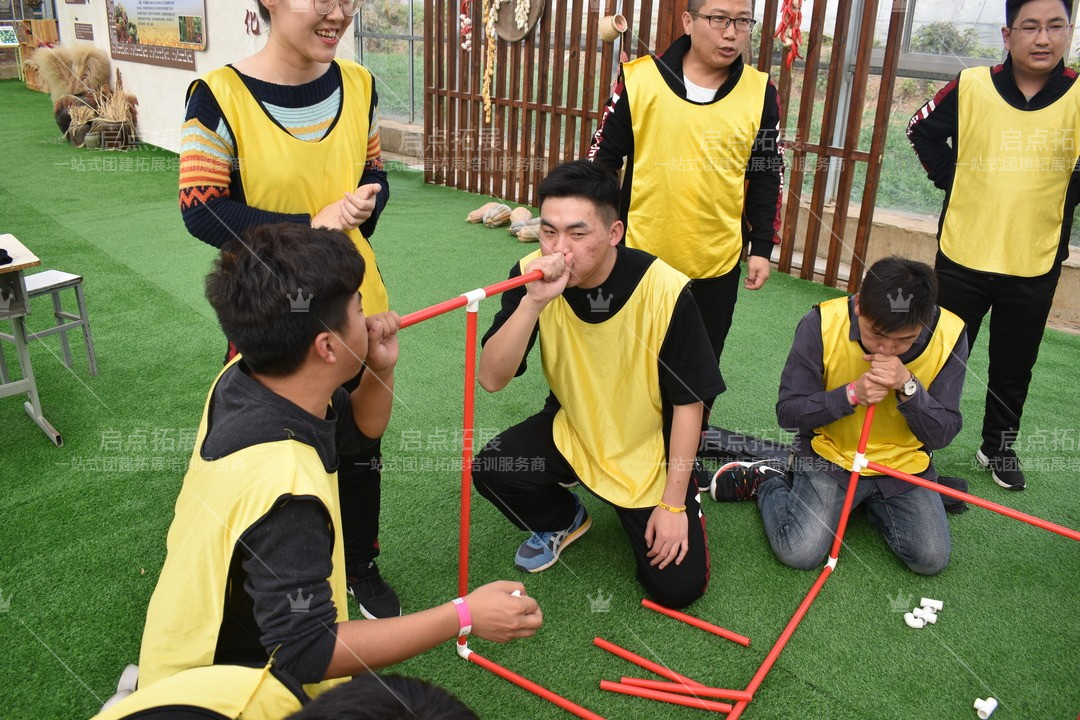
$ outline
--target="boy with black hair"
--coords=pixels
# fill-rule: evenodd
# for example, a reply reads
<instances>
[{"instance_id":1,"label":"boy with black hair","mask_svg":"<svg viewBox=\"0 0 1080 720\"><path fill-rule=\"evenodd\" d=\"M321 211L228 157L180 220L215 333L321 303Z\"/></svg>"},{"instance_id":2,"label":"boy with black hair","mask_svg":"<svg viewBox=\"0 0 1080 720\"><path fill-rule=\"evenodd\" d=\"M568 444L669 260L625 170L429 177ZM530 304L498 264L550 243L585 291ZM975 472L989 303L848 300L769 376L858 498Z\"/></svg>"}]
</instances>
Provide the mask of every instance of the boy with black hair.
<instances>
[{"instance_id":1,"label":"boy with black hair","mask_svg":"<svg viewBox=\"0 0 1080 720\"><path fill-rule=\"evenodd\" d=\"M618 218L619 186L616 174L582 160L557 166L540 185L541 248L512 267L511 278L541 268L545 278L502 295L502 306L485 338L479 366L479 384L494 393L526 370L527 354L538 337L543 368L551 393L544 409L493 439L475 458L474 484L512 523L532 536L519 546L514 563L523 571L540 572L556 563L563 549L586 532L592 522L578 498L563 486L579 482L615 509L635 555L638 578L659 604L683 608L705 593L709 564L704 525L691 475L705 398L714 397L723 386L686 276L652 256L621 244L623 224Z\"/></svg>"},{"instance_id":2,"label":"boy with black hair","mask_svg":"<svg viewBox=\"0 0 1080 720\"><path fill-rule=\"evenodd\" d=\"M534 599L510 596L520 583L492 582L453 602L407 616L358 622L348 620L337 472L339 454L366 449L383 433L391 413L399 318L390 312L364 319L358 291L365 269L363 259L345 233L293 224L252 227L240 243L227 244L207 279L207 297L241 355L221 372L211 389L168 537L168 553L148 609L140 659L140 689L188 668L220 664L264 666L272 656L273 665L319 693L322 681L356 675L403 660L470 631L481 637L502 642L534 634L543 619ZM366 370L351 395L339 386L365 365Z\"/></svg>"},{"instance_id":3,"label":"boy with black hair","mask_svg":"<svg viewBox=\"0 0 1080 720\"><path fill-rule=\"evenodd\" d=\"M352 680L324 694L284 720L478 720L476 714L450 693L438 686L419 679L397 675L379 675L372 673Z\"/></svg>"},{"instance_id":4,"label":"boy with black hair","mask_svg":"<svg viewBox=\"0 0 1080 720\"><path fill-rule=\"evenodd\" d=\"M814 307L800 322L781 379L776 413L780 426L796 430L794 471L790 483L786 475L748 475L744 496L756 495L768 539L780 562L798 569L813 569L823 561L834 539L867 406L877 406L866 456L883 465L931 480L938 479L931 458L932 451L948 445L961 428L960 401L968 349L962 320L935 305L937 285L933 270L925 264L890 256L871 265L857 295L832 299ZM881 532L892 550L915 572L932 576L947 566L952 543L942 502L937 493L864 469L856 489L854 506L864 505L870 522Z\"/></svg>"},{"instance_id":5,"label":"boy with black hair","mask_svg":"<svg viewBox=\"0 0 1080 720\"><path fill-rule=\"evenodd\" d=\"M968 346L973 346L985 316L989 311L989 366L981 442L975 461L991 470L994 482L1009 490L1023 490L1027 483L1015 450L1022 413L1063 262L1068 256L1074 209L1080 196L1080 92L1076 72L1063 63L1072 33L1071 2L1060 0L1006 0L1006 26L1000 29L1007 57L1001 65L965 69L912 117L906 135L935 186L946 191L938 231L939 249L935 264L940 286L938 303L961 317L967 325Z\"/></svg>"}]
</instances>

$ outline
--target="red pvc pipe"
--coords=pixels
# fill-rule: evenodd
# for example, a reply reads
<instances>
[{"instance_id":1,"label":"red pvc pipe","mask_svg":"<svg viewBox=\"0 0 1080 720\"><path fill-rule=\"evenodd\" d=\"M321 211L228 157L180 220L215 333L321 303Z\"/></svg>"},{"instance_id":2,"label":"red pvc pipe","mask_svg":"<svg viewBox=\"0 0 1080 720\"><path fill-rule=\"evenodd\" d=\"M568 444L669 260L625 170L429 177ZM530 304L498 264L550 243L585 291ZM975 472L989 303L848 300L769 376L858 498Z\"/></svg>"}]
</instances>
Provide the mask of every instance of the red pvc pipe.
<instances>
[{"instance_id":1,"label":"red pvc pipe","mask_svg":"<svg viewBox=\"0 0 1080 720\"><path fill-rule=\"evenodd\" d=\"M831 574L833 568L832 565L826 565L796 611L745 690L752 695L756 693L758 688L772 667L824 584ZM737 704L735 710L736 714L741 711Z\"/></svg>"},{"instance_id":2,"label":"red pvc pipe","mask_svg":"<svg viewBox=\"0 0 1080 720\"><path fill-rule=\"evenodd\" d=\"M1073 540L1080 541L1080 532L1016 510L949 487L872 462L868 462L867 467L881 473L940 493L998 513L1017 520L1063 536Z\"/></svg>"},{"instance_id":3,"label":"red pvc pipe","mask_svg":"<svg viewBox=\"0 0 1080 720\"><path fill-rule=\"evenodd\" d=\"M469 548L471 519L471 498L474 414L477 321L478 311L466 312L463 435L461 478L458 592L462 598L468 593ZM464 643L465 639L461 638L458 643Z\"/></svg>"},{"instance_id":4,"label":"red pvc pipe","mask_svg":"<svg viewBox=\"0 0 1080 720\"><path fill-rule=\"evenodd\" d=\"M679 694L687 694L704 697L714 697L735 700L751 700L751 694L745 691L701 686L690 686L678 683L651 680L624 676L619 679L622 684Z\"/></svg>"},{"instance_id":5,"label":"red pvc pipe","mask_svg":"<svg viewBox=\"0 0 1080 720\"><path fill-rule=\"evenodd\" d=\"M469 661L538 696L577 716L586 720L605 720L604 718L584 708L489 660L480 656L475 652L471 652L468 656Z\"/></svg>"},{"instance_id":6,"label":"red pvc pipe","mask_svg":"<svg viewBox=\"0 0 1080 720\"><path fill-rule=\"evenodd\" d=\"M695 687L702 684L671 670L601 638L597 637L593 639L595 645L619 657L650 671L675 682Z\"/></svg>"},{"instance_id":7,"label":"red pvc pipe","mask_svg":"<svg viewBox=\"0 0 1080 720\"><path fill-rule=\"evenodd\" d=\"M832 546L829 555L830 559L838 558L858 483L860 475L858 470L852 468L844 503ZM871 404L867 409L861 434L857 449L857 454L864 454L867 446L876 406Z\"/></svg>"},{"instance_id":8,"label":"red pvc pipe","mask_svg":"<svg viewBox=\"0 0 1080 720\"><path fill-rule=\"evenodd\" d=\"M406 315L401 317L400 328L404 329L410 326L467 305L469 299L462 295L457 297L441 302L424 309ZM483 288L486 298L539 279L543 277L543 270L535 270L520 276L509 279Z\"/></svg>"},{"instance_id":9,"label":"red pvc pipe","mask_svg":"<svg viewBox=\"0 0 1080 720\"><path fill-rule=\"evenodd\" d=\"M602 680L600 684L600 689L632 696L660 701L672 704L725 713L729 712L733 709L730 704L711 701L680 695Z\"/></svg>"},{"instance_id":10,"label":"red pvc pipe","mask_svg":"<svg viewBox=\"0 0 1080 720\"><path fill-rule=\"evenodd\" d=\"M747 701L739 701L735 706L732 712L727 716L727 720L738 720L741 714L746 707L748 703Z\"/></svg>"},{"instance_id":11,"label":"red pvc pipe","mask_svg":"<svg viewBox=\"0 0 1080 720\"><path fill-rule=\"evenodd\" d=\"M660 605L646 598L641 601L642 606L706 631L745 646L750 646L750 639L744 636L708 622L669 608Z\"/></svg>"}]
</instances>

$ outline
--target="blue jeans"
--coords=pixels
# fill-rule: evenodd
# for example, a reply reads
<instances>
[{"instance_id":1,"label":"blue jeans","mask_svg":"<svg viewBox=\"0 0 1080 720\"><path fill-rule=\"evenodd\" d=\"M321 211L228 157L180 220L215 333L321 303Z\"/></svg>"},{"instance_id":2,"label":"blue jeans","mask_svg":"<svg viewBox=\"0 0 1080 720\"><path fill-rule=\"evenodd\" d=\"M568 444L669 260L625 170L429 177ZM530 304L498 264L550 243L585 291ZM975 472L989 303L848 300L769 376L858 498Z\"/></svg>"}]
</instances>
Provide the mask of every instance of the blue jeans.
<instances>
[{"instance_id":1,"label":"blue jeans","mask_svg":"<svg viewBox=\"0 0 1080 720\"><path fill-rule=\"evenodd\" d=\"M773 478L758 486L757 498L767 536L777 558L786 565L797 569L808 570L822 565L832 545L846 492L835 478L818 470L796 470L790 488L783 478ZM951 549L951 540L946 516L938 493L918 486L889 498L883 497L872 477L860 479L852 506L865 505L868 519L882 534L892 550L915 573L934 576L947 566Z\"/></svg>"}]
</instances>

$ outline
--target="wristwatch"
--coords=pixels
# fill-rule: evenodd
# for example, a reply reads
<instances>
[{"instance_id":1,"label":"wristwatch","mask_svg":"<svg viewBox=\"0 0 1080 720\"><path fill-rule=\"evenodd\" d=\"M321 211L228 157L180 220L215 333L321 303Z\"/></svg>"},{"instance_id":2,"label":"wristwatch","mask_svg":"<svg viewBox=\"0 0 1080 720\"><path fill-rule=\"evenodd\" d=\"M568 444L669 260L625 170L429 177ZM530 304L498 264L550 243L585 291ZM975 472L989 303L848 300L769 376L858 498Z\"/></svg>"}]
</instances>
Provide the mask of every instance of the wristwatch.
<instances>
[{"instance_id":1,"label":"wristwatch","mask_svg":"<svg viewBox=\"0 0 1080 720\"><path fill-rule=\"evenodd\" d=\"M905 397L912 397L917 391L918 385L914 375L912 373L904 384L901 389L901 394Z\"/></svg>"}]
</instances>

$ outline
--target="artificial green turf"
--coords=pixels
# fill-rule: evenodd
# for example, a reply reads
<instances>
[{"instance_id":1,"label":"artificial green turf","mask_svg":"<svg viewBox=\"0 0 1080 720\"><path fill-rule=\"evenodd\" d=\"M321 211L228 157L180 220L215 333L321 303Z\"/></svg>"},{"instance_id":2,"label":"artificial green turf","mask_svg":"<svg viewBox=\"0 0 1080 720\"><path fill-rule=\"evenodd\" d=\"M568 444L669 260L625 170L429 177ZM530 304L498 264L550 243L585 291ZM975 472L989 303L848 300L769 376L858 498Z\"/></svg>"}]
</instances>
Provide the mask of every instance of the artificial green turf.
<instances>
[{"instance_id":1,"label":"artificial green turf","mask_svg":"<svg viewBox=\"0 0 1080 720\"><path fill-rule=\"evenodd\" d=\"M55 449L11 397L0 402L0 591L12 604L0 617L0 684L5 718L88 718L112 692L123 665L136 661L145 609L164 556L164 541L188 448L175 445L196 426L209 383L220 366L224 342L200 288L214 251L186 234L177 209L175 155L154 149L112 154L71 148L58 138L46 97L0 81L0 140L6 168L0 182L0 231L13 233L52 267L84 275L101 374L89 379L80 339L74 340L75 373L60 365L56 337L32 345L45 414L64 435L65 446ZM861 516L855 516L836 570L744 716L748 718L970 718L975 697L996 696L1001 718L1073 718L1080 708L1079 544L974 508L951 519L955 544L951 566L935 579L908 573ZM590 645L597 634L709 684L743 688L817 575L784 568L772 557L753 504L706 505L712 561L711 589L690 611L753 638L747 649L645 611L618 520L593 497L583 494L594 528L550 571L526 578L512 569L513 550L523 538L484 499L474 498L471 582L522 578L546 614L538 637L501 646L475 639L473 649L609 718L696 717L700 712L600 692L599 680L646 673ZM463 313L457 312L403 331L394 416L386 436L381 567L412 612L456 596L457 430L461 424ZM488 199L423 184L420 175L393 172L392 197L374 240L395 309L405 313L504 278L513 262L535 246L522 246L503 231L463 224L464 214ZM1075 528L1080 527L1076 489L1080 424L1074 379L1080 338L1048 331L1025 415L1021 455L1028 464L1029 490L1019 495L1000 490L969 461L977 445L986 364L984 334L972 360L963 405L968 427L936 460L943 472L968 477L974 493ZM775 438L775 387L796 323L809 306L837 292L775 273L763 291L742 293L723 365L731 390L716 403L715 420L726 427ZM457 658L449 644L394 669L446 685L485 718L561 718L567 713ZM492 434L538 409L546 391L536 362L528 374L497 395L477 395L477 434ZM936 626L915 633L889 605L896 595L937 597L947 603ZM49 324L48 301L35 303L31 328ZM608 613L592 613L589 597L610 597ZM486 329L496 304L482 303L480 330Z\"/></svg>"}]
</instances>

